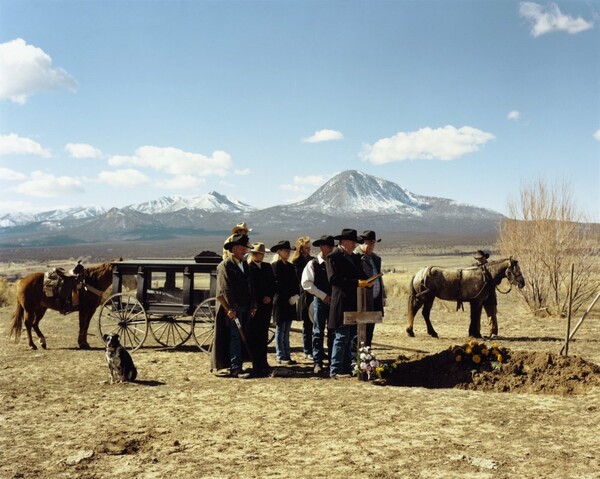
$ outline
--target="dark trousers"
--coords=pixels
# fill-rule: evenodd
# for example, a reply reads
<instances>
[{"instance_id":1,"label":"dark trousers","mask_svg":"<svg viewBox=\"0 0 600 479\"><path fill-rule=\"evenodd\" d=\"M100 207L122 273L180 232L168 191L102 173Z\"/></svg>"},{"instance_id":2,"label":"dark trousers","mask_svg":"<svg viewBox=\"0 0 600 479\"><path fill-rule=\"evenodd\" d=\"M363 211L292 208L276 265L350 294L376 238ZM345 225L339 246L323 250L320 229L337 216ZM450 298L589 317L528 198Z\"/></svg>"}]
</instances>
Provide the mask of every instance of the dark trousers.
<instances>
[{"instance_id":1,"label":"dark trousers","mask_svg":"<svg viewBox=\"0 0 600 479\"><path fill-rule=\"evenodd\" d=\"M254 317L248 320L248 340L251 351L253 364L253 368L255 372L264 372L270 368L267 358L268 345L269 327L271 320L272 304L260 304Z\"/></svg>"}]
</instances>

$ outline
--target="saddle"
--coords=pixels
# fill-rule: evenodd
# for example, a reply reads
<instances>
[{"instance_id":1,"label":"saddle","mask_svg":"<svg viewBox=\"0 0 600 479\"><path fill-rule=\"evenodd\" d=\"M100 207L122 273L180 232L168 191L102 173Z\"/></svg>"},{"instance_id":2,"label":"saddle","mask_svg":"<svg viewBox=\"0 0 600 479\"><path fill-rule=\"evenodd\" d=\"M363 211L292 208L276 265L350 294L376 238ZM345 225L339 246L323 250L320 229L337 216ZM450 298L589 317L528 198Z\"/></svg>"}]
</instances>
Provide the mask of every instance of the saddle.
<instances>
[{"instance_id":1,"label":"saddle","mask_svg":"<svg viewBox=\"0 0 600 479\"><path fill-rule=\"evenodd\" d=\"M79 292L84 285L84 273L85 269L79 261L76 266L71 270L67 271L63 268L56 268L44 274L43 289L44 295L48 298L53 298L57 301L60 313L65 314L77 310L79 305Z\"/></svg>"}]
</instances>

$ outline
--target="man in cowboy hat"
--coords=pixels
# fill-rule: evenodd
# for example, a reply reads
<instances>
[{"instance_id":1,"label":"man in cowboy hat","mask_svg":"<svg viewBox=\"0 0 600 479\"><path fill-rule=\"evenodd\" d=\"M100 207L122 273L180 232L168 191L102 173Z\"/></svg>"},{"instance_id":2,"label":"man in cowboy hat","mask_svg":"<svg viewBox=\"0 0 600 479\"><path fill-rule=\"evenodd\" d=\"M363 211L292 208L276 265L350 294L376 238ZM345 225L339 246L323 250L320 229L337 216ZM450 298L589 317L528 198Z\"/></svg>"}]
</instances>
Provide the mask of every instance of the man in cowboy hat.
<instances>
[{"instance_id":1,"label":"man in cowboy hat","mask_svg":"<svg viewBox=\"0 0 600 479\"><path fill-rule=\"evenodd\" d=\"M327 277L326 262L326 258L334 250L334 237L330 235L323 235L321 238L313 242L312 245L320 248L320 252L317 257L308 262L302 273L301 284L303 289L314 297L312 304L314 314L313 321L312 353L314 364L314 374L321 374L323 370L324 349L323 340L329 315L331 299L331 286ZM328 330L327 335L328 343L329 363L331 363L331 357L334 331Z\"/></svg>"},{"instance_id":2,"label":"man in cowboy hat","mask_svg":"<svg viewBox=\"0 0 600 479\"><path fill-rule=\"evenodd\" d=\"M252 244L252 249L250 249L247 261L249 266L251 283L255 296L255 300L257 304L257 309L254 317L250 322L248 330L248 340L252 349L253 370L257 376L267 376L271 370L267 360L268 342L268 332L271 319L273 304L273 299L275 292L275 280L272 267L269 263L263 262L266 250L264 243L258 242Z\"/></svg>"},{"instance_id":3,"label":"man in cowboy hat","mask_svg":"<svg viewBox=\"0 0 600 479\"><path fill-rule=\"evenodd\" d=\"M231 376L246 379L249 375L243 372L242 339L243 331L249 320L255 313L256 307L249 279L249 266L242 260L248 249L249 239L247 235L234 234L227 239L224 244L224 248L230 255L217 266L217 277L216 296L219 301L215 326L215 336L212 353L212 369L217 370L229 367ZM239 321L242 331L237 328L236 317Z\"/></svg>"},{"instance_id":4,"label":"man in cowboy hat","mask_svg":"<svg viewBox=\"0 0 600 479\"><path fill-rule=\"evenodd\" d=\"M247 223L245 222L240 222L231 229L231 233L233 234L237 234L248 235L248 233L252 231L252 229L248 227Z\"/></svg>"},{"instance_id":5,"label":"man in cowboy hat","mask_svg":"<svg viewBox=\"0 0 600 479\"><path fill-rule=\"evenodd\" d=\"M483 305L485 311L488 318L488 324L490 328L490 333L489 337L491 338L498 335L497 308L497 299L495 286L491 280L491 276L486 267L487 261L490 256L490 254L481 250L477 250L473 257L477 262L473 265L481 268L482 272L486 279L488 286L488 296Z\"/></svg>"},{"instance_id":6,"label":"man in cowboy hat","mask_svg":"<svg viewBox=\"0 0 600 479\"><path fill-rule=\"evenodd\" d=\"M360 246L357 252L361 255L361 261L363 270L368 278L381 273L381 257L374 252L375 246L381 239L377 239L375 231L370 230L366 230L359 236L358 240ZM380 311L384 316L384 308L386 300L386 293L382 279L379 276L373 283L373 287L367 290L366 295L366 310L371 311ZM375 325L373 322L366 325L366 331L365 346L371 346Z\"/></svg>"},{"instance_id":7,"label":"man in cowboy hat","mask_svg":"<svg viewBox=\"0 0 600 479\"><path fill-rule=\"evenodd\" d=\"M355 352L353 346L357 333L356 325L343 325L343 312L348 311L357 311L357 287L365 288L370 286L362 269L360 256L354 253L358 239L356 229L343 229L341 234L333 238L339 241L339 245L328 256L326 262L327 275L332 289L328 327L335 330L335 335L331 360L330 377L334 378L351 373L352 362L355 357Z\"/></svg>"},{"instance_id":8,"label":"man in cowboy hat","mask_svg":"<svg viewBox=\"0 0 600 479\"><path fill-rule=\"evenodd\" d=\"M489 253L485 252L482 250L477 250L475 254L474 253L474 258L477 262L473 265L476 266L481 266L487 263L487 259L490 257Z\"/></svg>"}]
</instances>

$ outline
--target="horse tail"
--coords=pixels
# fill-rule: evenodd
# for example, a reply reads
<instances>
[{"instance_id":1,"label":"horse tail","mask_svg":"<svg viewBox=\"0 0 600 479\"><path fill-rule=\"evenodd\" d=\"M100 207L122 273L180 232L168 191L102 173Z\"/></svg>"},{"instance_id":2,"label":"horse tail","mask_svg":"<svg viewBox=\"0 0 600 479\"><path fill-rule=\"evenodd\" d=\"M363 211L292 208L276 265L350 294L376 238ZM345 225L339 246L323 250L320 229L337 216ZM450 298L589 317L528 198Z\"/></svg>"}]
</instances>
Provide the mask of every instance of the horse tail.
<instances>
[{"instance_id":1,"label":"horse tail","mask_svg":"<svg viewBox=\"0 0 600 479\"><path fill-rule=\"evenodd\" d=\"M9 338L14 336L15 342L19 342L21 336L24 314L24 308L18 300L15 311L15 312L12 318L9 333Z\"/></svg>"}]
</instances>

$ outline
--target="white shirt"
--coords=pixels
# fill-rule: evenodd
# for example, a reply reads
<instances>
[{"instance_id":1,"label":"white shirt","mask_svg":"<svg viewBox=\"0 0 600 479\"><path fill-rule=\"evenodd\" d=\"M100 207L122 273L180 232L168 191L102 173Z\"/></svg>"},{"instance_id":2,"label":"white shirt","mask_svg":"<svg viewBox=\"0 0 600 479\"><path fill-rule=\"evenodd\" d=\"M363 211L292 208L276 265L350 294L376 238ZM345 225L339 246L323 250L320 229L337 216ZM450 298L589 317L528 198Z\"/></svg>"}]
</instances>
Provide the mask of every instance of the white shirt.
<instances>
[{"instance_id":1,"label":"white shirt","mask_svg":"<svg viewBox=\"0 0 600 479\"><path fill-rule=\"evenodd\" d=\"M328 295L324 292L317 288L314 283L315 276L314 269L313 261L312 260L307 263L302 273L301 280L301 285L304 290L319 298L320 300L324 300ZM317 257L319 264L321 264L325 261L322 257L321 252Z\"/></svg>"}]
</instances>

